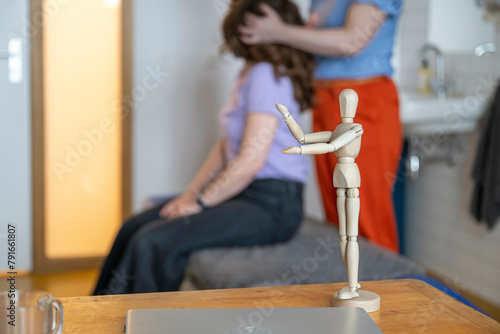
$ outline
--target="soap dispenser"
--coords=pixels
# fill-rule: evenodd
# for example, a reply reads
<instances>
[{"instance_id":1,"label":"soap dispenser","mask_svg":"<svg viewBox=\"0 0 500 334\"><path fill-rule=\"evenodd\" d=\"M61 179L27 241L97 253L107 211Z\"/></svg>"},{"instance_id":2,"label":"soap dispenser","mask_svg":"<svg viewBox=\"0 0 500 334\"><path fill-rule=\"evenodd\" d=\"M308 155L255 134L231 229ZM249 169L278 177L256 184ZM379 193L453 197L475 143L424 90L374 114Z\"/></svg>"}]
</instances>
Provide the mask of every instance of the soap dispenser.
<instances>
[{"instance_id":1,"label":"soap dispenser","mask_svg":"<svg viewBox=\"0 0 500 334\"><path fill-rule=\"evenodd\" d=\"M430 95L432 92L431 82L431 78L432 74L428 64L428 60L426 59L422 59L421 66L419 70L418 77L418 92L421 94L426 95Z\"/></svg>"}]
</instances>

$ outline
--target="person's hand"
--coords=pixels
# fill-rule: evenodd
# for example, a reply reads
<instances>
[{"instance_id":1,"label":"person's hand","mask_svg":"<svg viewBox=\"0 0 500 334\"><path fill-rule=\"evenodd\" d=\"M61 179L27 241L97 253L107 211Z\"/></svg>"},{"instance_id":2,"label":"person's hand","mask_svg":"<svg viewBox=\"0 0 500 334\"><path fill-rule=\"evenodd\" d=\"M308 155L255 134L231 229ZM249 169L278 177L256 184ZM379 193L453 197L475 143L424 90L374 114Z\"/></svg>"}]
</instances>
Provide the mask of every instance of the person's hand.
<instances>
[{"instance_id":1,"label":"person's hand","mask_svg":"<svg viewBox=\"0 0 500 334\"><path fill-rule=\"evenodd\" d=\"M244 19L244 25L240 25L238 29L239 29L241 41L246 44L264 44L277 42L282 32L282 30L285 25L278 13L273 8L264 3L259 6L265 16L259 16L252 13L246 13Z\"/></svg>"},{"instance_id":2,"label":"person's hand","mask_svg":"<svg viewBox=\"0 0 500 334\"><path fill-rule=\"evenodd\" d=\"M202 211L202 209L199 204L195 201L194 196L185 194L184 194L168 202L160 211L159 216L166 219L173 219L198 213Z\"/></svg>"},{"instance_id":3,"label":"person's hand","mask_svg":"<svg viewBox=\"0 0 500 334\"><path fill-rule=\"evenodd\" d=\"M312 13L309 18L309 19L305 24L306 27L309 28L314 28L318 25L319 21L319 15L316 13Z\"/></svg>"}]
</instances>

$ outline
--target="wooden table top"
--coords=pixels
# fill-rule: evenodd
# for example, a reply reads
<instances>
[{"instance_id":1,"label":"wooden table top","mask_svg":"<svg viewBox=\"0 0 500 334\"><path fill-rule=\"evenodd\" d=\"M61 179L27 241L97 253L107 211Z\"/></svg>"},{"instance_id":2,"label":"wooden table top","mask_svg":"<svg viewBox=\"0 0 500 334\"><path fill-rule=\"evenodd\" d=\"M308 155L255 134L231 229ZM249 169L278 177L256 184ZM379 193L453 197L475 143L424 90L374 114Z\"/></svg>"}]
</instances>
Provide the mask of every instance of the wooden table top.
<instances>
[{"instance_id":1,"label":"wooden table top","mask_svg":"<svg viewBox=\"0 0 500 334\"><path fill-rule=\"evenodd\" d=\"M344 283L322 284L239 289L190 291L107 296L73 297L60 299L64 306L64 334L92 333L123 334L126 316L126 312L131 309L174 308L243 308L296 307L330 307L332 295L346 284ZM500 333L500 323L476 311L424 282L417 280L362 281L362 289L378 293L381 298L381 310L369 314L384 333Z\"/></svg>"}]
</instances>

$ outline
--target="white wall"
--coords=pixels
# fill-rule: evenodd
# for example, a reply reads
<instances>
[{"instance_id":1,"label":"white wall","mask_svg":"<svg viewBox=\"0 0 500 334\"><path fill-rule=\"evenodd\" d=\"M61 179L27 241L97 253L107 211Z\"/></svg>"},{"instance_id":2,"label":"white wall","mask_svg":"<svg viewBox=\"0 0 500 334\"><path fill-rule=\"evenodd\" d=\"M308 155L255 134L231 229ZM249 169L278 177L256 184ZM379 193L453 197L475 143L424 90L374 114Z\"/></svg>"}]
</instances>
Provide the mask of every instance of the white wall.
<instances>
[{"instance_id":1,"label":"white wall","mask_svg":"<svg viewBox=\"0 0 500 334\"><path fill-rule=\"evenodd\" d=\"M149 90L146 98L136 104L133 119L133 207L137 212L145 199L154 194L174 194L182 191L197 170L211 147L219 137L218 111L225 104L230 92L230 85L239 65L232 57L218 58L218 48L221 44L220 23L226 2L219 2L192 0L183 1L179 0L172 1L154 0L151 1L134 1L134 34L133 71L135 85L140 86L150 70L159 66L162 71L168 72L168 76L155 89Z\"/></svg>"},{"instance_id":2,"label":"white wall","mask_svg":"<svg viewBox=\"0 0 500 334\"><path fill-rule=\"evenodd\" d=\"M8 79L8 59L0 59L0 155L1 159L0 180L0 273L7 271L7 224L16 224L17 232L16 255L15 264L17 272L32 270L32 233L31 198L31 125L29 65L29 41L26 37L23 24L28 21L29 11L29 0L16 1L0 2L0 21L2 25L0 31L0 48L7 48L8 38L21 38L23 45L23 74L22 81L18 83L10 83Z\"/></svg>"}]
</instances>

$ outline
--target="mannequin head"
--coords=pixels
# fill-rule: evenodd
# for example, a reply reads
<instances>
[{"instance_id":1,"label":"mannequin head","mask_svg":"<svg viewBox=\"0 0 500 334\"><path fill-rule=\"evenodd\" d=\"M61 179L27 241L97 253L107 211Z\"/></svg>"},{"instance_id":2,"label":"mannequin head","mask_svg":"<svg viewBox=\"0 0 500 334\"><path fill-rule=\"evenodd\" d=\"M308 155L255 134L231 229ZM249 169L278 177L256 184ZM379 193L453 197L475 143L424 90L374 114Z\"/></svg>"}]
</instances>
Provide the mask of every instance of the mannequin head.
<instances>
[{"instance_id":1,"label":"mannequin head","mask_svg":"<svg viewBox=\"0 0 500 334\"><path fill-rule=\"evenodd\" d=\"M358 103L358 95L354 90L350 89L344 89L339 96L340 107L340 111L343 122L351 120L355 117ZM346 120L343 119L346 118Z\"/></svg>"}]
</instances>

